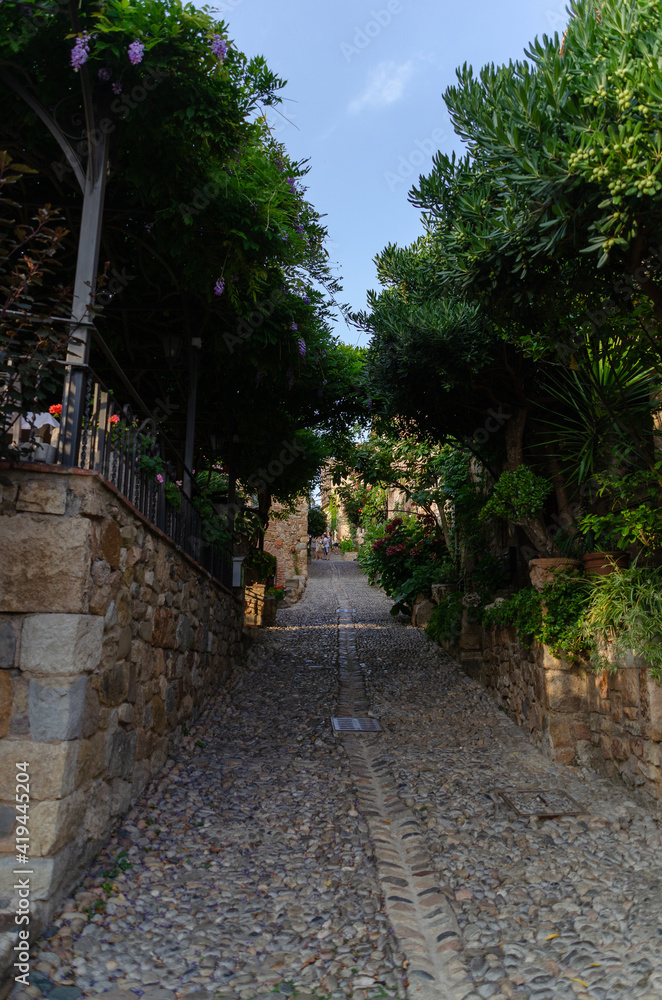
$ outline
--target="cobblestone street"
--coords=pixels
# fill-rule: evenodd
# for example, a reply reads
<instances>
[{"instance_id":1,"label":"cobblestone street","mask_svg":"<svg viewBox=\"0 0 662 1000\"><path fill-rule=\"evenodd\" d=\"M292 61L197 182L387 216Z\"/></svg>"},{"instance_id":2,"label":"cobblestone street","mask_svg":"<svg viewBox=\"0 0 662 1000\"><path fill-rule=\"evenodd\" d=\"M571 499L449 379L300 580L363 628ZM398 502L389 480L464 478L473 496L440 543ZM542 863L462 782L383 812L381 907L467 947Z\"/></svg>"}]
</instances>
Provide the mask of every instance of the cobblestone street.
<instances>
[{"instance_id":1,"label":"cobblestone street","mask_svg":"<svg viewBox=\"0 0 662 1000\"><path fill-rule=\"evenodd\" d=\"M104 994L108 1000L237 997L243 1000L276 991L285 996L499 1000L662 1000L662 879L660 819L629 799L626 791L589 771L550 763L477 685L419 630L388 614L391 603L377 587L370 587L354 563L312 562L307 590L298 605L278 612L278 627L262 632L251 652L248 667L208 708L122 826L35 949L31 987L11 994L65 1000ZM580 814L546 821L520 817L497 792L522 788L566 792L578 802ZM331 716L378 717L382 732L333 735Z\"/></svg>"}]
</instances>

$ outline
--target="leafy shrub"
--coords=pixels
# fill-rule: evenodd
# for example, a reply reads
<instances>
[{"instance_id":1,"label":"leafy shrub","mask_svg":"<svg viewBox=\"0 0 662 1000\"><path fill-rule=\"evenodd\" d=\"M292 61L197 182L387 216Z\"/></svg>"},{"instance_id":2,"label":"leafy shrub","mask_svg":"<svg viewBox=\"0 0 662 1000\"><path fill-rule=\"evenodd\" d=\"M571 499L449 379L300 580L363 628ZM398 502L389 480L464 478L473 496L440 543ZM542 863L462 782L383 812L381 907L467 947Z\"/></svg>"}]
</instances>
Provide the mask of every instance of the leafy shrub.
<instances>
[{"instance_id":1,"label":"leafy shrub","mask_svg":"<svg viewBox=\"0 0 662 1000\"><path fill-rule=\"evenodd\" d=\"M544 611L540 630L535 637L555 651L559 651L574 656L587 651L593 644L592 638L585 635L582 623L592 592L591 580L562 573L553 583L546 586L541 594L541 601Z\"/></svg>"},{"instance_id":2,"label":"leafy shrub","mask_svg":"<svg viewBox=\"0 0 662 1000\"><path fill-rule=\"evenodd\" d=\"M637 545L653 550L662 548L662 507L660 503L660 475L662 471L662 463L658 462L655 469L640 470L620 476L610 473L597 477L600 497L609 504L608 513L588 513L581 518L578 525L580 532L595 539L594 549L598 551L611 548L624 549L631 545Z\"/></svg>"},{"instance_id":3,"label":"leafy shrub","mask_svg":"<svg viewBox=\"0 0 662 1000\"><path fill-rule=\"evenodd\" d=\"M358 558L371 583L378 579L383 589L395 602L392 614L410 611L416 596L421 593L430 596L432 583L447 581L452 578L453 568L447 557L447 550L444 538L439 528L428 521L418 521L415 517L403 516L368 530Z\"/></svg>"},{"instance_id":4,"label":"leafy shrub","mask_svg":"<svg viewBox=\"0 0 662 1000\"><path fill-rule=\"evenodd\" d=\"M342 539L339 544L339 548L341 552L346 553L351 552L356 550L356 544L350 539Z\"/></svg>"},{"instance_id":5,"label":"leafy shrub","mask_svg":"<svg viewBox=\"0 0 662 1000\"><path fill-rule=\"evenodd\" d=\"M273 579L275 573L277 568L277 561L276 557L269 553L262 550L252 549L244 561L244 565L253 570L261 582L268 582Z\"/></svg>"},{"instance_id":6,"label":"leafy shrub","mask_svg":"<svg viewBox=\"0 0 662 1000\"><path fill-rule=\"evenodd\" d=\"M508 557L498 557L484 551L478 556L473 568L465 577L465 588L479 593L485 603L489 603L495 591L507 585L510 580L510 574L507 562Z\"/></svg>"},{"instance_id":7,"label":"leafy shrub","mask_svg":"<svg viewBox=\"0 0 662 1000\"><path fill-rule=\"evenodd\" d=\"M461 593L453 593L442 599L433 610L425 627L425 635L434 642L451 642L459 638L462 628L462 615L463 609Z\"/></svg>"},{"instance_id":8,"label":"leafy shrub","mask_svg":"<svg viewBox=\"0 0 662 1000\"><path fill-rule=\"evenodd\" d=\"M401 585L399 591L393 596L396 602L391 611L393 615L401 611L410 612L417 597L421 594L429 597L431 593L431 586L436 583L450 581L453 571L452 565L447 559L440 562L433 561L411 566L410 574Z\"/></svg>"},{"instance_id":9,"label":"leafy shrub","mask_svg":"<svg viewBox=\"0 0 662 1000\"><path fill-rule=\"evenodd\" d=\"M491 496L479 514L479 520L483 522L491 517L499 517L517 524L533 518L539 514L552 487L549 481L537 475L532 469L523 465L512 471L504 472L496 483Z\"/></svg>"},{"instance_id":10,"label":"leafy shrub","mask_svg":"<svg viewBox=\"0 0 662 1000\"><path fill-rule=\"evenodd\" d=\"M541 593L529 588L520 591L507 600L483 613L484 626L514 626L524 640L537 639L559 654L574 656L590 654L590 663L596 671L607 669L613 672L618 668L618 660L632 650L648 664L651 676L658 680L662 679L662 569L635 566L588 580L565 575L545 587ZM610 647L614 656L608 660L604 647Z\"/></svg>"},{"instance_id":11,"label":"leafy shrub","mask_svg":"<svg viewBox=\"0 0 662 1000\"><path fill-rule=\"evenodd\" d=\"M523 589L501 603L483 612L483 623L486 627L495 626L514 626L522 639L540 641L555 652L575 656L588 649L592 641L585 634L583 619L591 594L591 582L584 579L564 574L545 587L540 593L533 588Z\"/></svg>"},{"instance_id":12,"label":"leafy shrub","mask_svg":"<svg viewBox=\"0 0 662 1000\"><path fill-rule=\"evenodd\" d=\"M499 604L484 611L482 618L485 627L515 627L523 639L533 639L540 630L542 618L542 612L540 595L534 588L526 588L519 591Z\"/></svg>"}]
</instances>

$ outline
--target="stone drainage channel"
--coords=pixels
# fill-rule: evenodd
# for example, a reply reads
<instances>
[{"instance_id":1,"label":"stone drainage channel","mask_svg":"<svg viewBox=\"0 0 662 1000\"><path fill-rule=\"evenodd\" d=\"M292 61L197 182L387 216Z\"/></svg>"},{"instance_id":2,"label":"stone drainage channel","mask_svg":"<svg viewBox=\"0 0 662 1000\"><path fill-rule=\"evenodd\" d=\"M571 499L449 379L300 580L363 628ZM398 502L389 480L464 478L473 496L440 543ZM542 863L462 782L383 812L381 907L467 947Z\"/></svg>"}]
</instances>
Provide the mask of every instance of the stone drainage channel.
<instances>
[{"instance_id":1,"label":"stone drainage channel","mask_svg":"<svg viewBox=\"0 0 662 1000\"><path fill-rule=\"evenodd\" d=\"M341 732L339 736L347 753L353 780L358 791L358 807L368 826L389 920L407 961L406 979L408 996L413 1000L481 1000L457 954L461 947L460 931L452 909L441 890L422 836L418 820L397 795L396 783L380 750L380 733L362 732ZM363 675L356 651L352 613L339 575L333 566L333 589L338 602L339 689L338 717L365 718L369 710Z\"/></svg>"}]
</instances>

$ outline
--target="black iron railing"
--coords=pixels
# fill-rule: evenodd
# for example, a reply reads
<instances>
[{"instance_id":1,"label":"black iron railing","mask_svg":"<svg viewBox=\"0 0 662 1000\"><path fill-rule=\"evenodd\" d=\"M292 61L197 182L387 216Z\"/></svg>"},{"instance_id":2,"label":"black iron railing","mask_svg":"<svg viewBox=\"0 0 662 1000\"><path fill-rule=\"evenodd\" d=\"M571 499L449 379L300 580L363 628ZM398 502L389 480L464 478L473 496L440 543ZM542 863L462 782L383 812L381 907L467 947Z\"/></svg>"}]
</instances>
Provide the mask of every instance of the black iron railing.
<instances>
[{"instance_id":1,"label":"black iron railing","mask_svg":"<svg viewBox=\"0 0 662 1000\"><path fill-rule=\"evenodd\" d=\"M62 412L44 424L50 414L32 414L23 420L24 429L20 452L23 461L65 465L95 471L114 486L142 515L166 534L179 547L225 586L232 584L232 556L230 550L221 548L209 541L210 524L200 515L195 494L191 497L181 488L185 476L195 490L194 478L140 399L138 409L127 404L120 406L113 391L109 389L88 368L86 373L83 406L76 409L83 415L72 434L70 430L75 380L71 377L75 366L65 365Z\"/></svg>"}]
</instances>

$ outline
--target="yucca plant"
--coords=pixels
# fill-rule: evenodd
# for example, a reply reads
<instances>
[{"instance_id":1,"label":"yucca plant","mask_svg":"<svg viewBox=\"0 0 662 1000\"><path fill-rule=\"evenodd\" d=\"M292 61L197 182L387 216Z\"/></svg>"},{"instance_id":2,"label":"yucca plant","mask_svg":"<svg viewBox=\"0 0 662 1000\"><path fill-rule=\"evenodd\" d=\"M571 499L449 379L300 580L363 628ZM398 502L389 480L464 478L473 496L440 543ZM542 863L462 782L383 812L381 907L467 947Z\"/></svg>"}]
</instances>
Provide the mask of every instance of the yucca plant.
<instances>
[{"instance_id":1,"label":"yucca plant","mask_svg":"<svg viewBox=\"0 0 662 1000\"><path fill-rule=\"evenodd\" d=\"M550 413L541 423L547 432L547 439L559 460L568 483L577 486L589 482L596 473L628 465L653 467L655 461L652 440L655 413L660 411L659 395L662 388L662 379L659 373L644 363L638 351L621 338L612 337L593 342L587 338L581 364L547 374L544 385L553 401Z\"/></svg>"}]
</instances>

